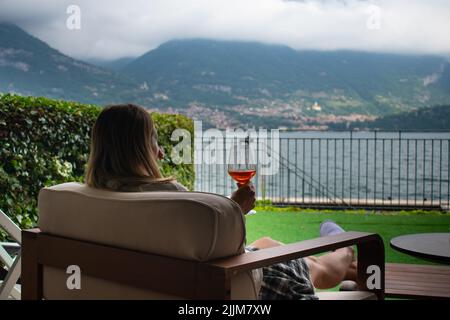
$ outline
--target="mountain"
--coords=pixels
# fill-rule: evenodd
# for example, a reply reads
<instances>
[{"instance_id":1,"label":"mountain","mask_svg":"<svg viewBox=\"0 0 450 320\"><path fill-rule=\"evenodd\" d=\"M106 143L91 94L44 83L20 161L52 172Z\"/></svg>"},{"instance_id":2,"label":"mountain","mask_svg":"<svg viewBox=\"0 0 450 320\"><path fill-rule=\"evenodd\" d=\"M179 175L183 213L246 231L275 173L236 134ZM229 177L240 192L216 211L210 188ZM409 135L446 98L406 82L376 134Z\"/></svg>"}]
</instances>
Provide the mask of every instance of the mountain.
<instances>
[{"instance_id":1,"label":"mountain","mask_svg":"<svg viewBox=\"0 0 450 320\"><path fill-rule=\"evenodd\" d=\"M331 129L345 130L349 129L356 130L392 130L396 131L403 130L448 130L450 127L450 105L443 105L441 106L436 106L427 108L423 108L403 113L385 116L372 121L354 122L346 124L342 124L331 126Z\"/></svg>"},{"instance_id":2,"label":"mountain","mask_svg":"<svg viewBox=\"0 0 450 320\"><path fill-rule=\"evenodd\" d=\"M216 41L196 39L171 41L147 53L125 66L121 71L141 82L147 82L152 92L164 94L167 103L182 106L194 101L204 104L217 106L245 104L249 106L270 105L275 101L292 105L290 112L311 115L321 113L343 115L352 113L381 115L444 102L450 102L450 86L440 84L441 75L450 73L450 66L444 58L431 56L412 56L344 51L323 52L315 51L297 51L288 47L245 42ZM310 107L316 102L320 107L315 110Z\"/></svg>"},{"instance_id":3,"label":"mountain","mask_svg":"<svg viewBox=\"0 0 450 320\"><path fill-rule=\"evenodd\" d=\"M0 23L0 92L14 92L26 95L46 96L90 103L104 103L127 100L137 90L138 86L134 81L116 73L69 57L52 48L42 41L30 35L16 26L8 23Z\"/></svg>"},{"instance_id":4,"label":"mountain","mask_svg":"<svg viewBox=\"0 0 450 320\"><path fill-rule=\"evenodd\" d=\"M84 60L87 62L93 65L104 68L114 71L119 71L122 69L131 62L135 60L135 58L129 57L124 57L126 58L121 58L114 60L110 60L92 59Z\"/></svg>"},{"instance_id":5,"label":"mountain","mask_svg":"<svg viewBox=\"0 0 450 320\"><path fill-rule=\"evenodd\" d=\"M124 102L136 102L154 110L183 113L205 122L205 126L251 126L303 128L316 128L335 123L362 120L403 112L432 105L450 105L450 66L445 58L433 56L400 55L347 51L322 52L318 51L298 51L286 46L261 44L253 42L221 41L200 39L176 40L165 43L135 59L127 58L111 61L92 60L88 63L74 59L56 50L12 24L0 23L0 92L11 92L101 104Z\"/></svg>"}]
</instances>

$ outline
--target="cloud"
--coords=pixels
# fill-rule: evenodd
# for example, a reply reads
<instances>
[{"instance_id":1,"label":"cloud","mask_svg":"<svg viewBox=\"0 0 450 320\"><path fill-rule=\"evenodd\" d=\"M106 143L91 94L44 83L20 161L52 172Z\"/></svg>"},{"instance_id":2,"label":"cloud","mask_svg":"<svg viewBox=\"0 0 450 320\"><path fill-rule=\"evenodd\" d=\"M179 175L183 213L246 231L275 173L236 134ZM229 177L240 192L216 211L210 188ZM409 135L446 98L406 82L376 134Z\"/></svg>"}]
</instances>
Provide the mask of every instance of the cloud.
<instances>
[{"instance_id":1,"label":"cloud","mask_svg":"<svg viewBox=\"0 0 450 320\"><path fill-rule=\"evenodd\" d=\"M0 18L17 24L64 53L80 58L114 59L123 57L140 55L168 40L184 38L210 38L226 40L260 41L267 43L285 44L296 49L308 49L329 50L342 49L387 52L450 55L449 33L450 29L450 1L446 0L366 0L300 0L296 1L276 0L130 0L126 1L112 0L39 0L0 0ZM66 10L69 5L78 5L81 10L81 30L69 30L66 26L67 15Z\"/></svg>"}]
</instances>

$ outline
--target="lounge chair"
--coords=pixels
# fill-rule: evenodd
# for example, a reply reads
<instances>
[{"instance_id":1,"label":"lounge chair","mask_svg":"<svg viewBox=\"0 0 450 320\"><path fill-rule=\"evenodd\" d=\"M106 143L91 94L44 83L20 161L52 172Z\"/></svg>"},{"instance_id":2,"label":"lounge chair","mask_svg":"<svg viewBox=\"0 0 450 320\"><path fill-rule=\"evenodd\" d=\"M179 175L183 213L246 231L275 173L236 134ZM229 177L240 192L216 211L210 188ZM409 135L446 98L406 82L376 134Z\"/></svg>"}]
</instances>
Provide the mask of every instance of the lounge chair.
<instances>
[{"instance_id":1,"label":"lounge chair","mask_svg":"<svg viewBox=\"0 0 450 320\"><path fill-rule=\"evenodd\" d=\"M242 299L258 299L258 278L261 274L252 270L277 263L351 245L358 245L359 286L363 291L347 293L343 292L325 293L324 298L353 299L384 299L384 247L381 238L376 234L349 232L243 254L245 239L245 219L236 203L225 197L213 194L194 192L167 192L121 193L93 189L78 183L68 183L42 189L39 196L39 229L24 230L22 234L22 299ZM372 275L366 271L370 265L378 265L381 275L378 288L367 288L367 279ZM69 266L76 266L80 272L80 288L67 285L75 274Z\"/></svg>"},{"instance_id":2,"label":"lounge chair","mask_svg":"<svg viewBox=\"0 0 450 320\"><path fill-rule=\"evenodd\" d=\"M0 228L4 230L10 237L17 242L0 242L0 262L5 266L4 275L4 279L0 281L0 300L5 300L10 298L17 299L21 298L20 286L16 284L20 276L21 262L20 246L21 240L21 230L4 212L0 210Z\"/></svg>"}]
</instances>

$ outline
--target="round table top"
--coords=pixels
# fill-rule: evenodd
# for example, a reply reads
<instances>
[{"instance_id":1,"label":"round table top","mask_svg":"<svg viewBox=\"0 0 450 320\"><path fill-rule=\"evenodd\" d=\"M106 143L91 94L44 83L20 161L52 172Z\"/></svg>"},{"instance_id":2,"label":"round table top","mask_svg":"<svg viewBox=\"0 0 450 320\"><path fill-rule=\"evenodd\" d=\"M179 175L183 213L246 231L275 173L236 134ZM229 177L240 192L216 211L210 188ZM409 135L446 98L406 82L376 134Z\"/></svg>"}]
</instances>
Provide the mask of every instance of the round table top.
<instances>
[{"instance_id":1,"label":"round table top","mask_svg":"<svg viewBox=\"0 0 450 320\"><path fill-rule=\"evenodd\" d=\"M450 233L424 233L420 234L413 234L401 236L391 239L390 244L392 248L411 255L441 263L450 264Z\"/></svg>"}]
</instances>

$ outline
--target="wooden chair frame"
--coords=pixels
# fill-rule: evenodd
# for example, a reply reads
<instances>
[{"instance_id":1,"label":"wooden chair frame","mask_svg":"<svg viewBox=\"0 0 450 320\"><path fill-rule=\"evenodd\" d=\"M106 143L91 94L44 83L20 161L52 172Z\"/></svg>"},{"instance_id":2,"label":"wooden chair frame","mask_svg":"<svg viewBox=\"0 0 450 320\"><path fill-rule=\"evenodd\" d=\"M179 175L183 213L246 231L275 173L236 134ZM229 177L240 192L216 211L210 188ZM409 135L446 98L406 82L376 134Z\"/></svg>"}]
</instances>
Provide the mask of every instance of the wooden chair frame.
<instances>
[{"instance_id":1,"label":"wooden chair frame","mask_svg":"<svg viewBox=\"0 0 450 320\"><path fill-rule=\"evenodd\" d=\"M255 269L348 246L356 245L358 249L358 283L360 288L375 293L378 299L384 299L384 245L380 236L372 233L348 232L332 236L319 238L257 251L208 262L189 261L77 240L42 233L39 229L22 230L22 299L43 300L43 265L65 270L70 265L78 265L81 270L81 276L87 275L139 288L146 289L190 299L230 299L231 277L237 273ZM367 289L367 279L372 275L367 273L367 268L372 265L378 266L381 273L380 288Z\"/></svg>"}]
</instances>

